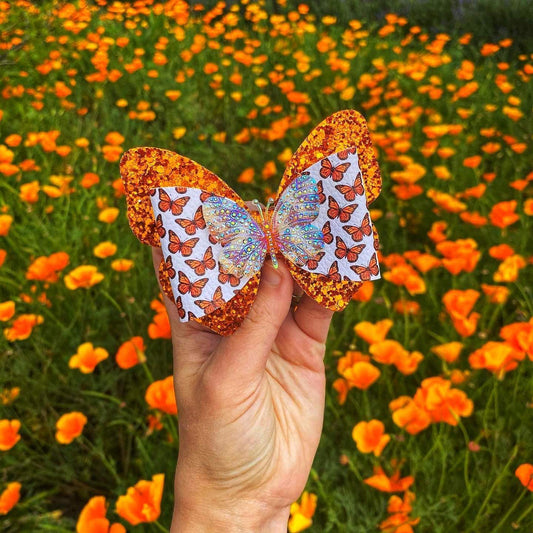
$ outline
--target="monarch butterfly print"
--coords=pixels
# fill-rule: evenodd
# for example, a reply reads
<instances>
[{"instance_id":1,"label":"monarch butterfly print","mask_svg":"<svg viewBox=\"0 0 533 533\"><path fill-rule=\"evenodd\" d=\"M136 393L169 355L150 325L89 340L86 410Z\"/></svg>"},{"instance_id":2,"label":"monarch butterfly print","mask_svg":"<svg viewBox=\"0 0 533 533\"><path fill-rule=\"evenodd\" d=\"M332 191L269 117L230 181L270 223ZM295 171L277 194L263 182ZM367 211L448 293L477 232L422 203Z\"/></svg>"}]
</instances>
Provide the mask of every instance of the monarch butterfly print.
<instances>
[{"instance_id":1,"label":"monarch butterfly print","mask_svg":"<svg viewBox=\"0 0 533 533\"><path fill-rule=\"evenodd\" d=\"M174 200L171 200L167 192L160 188L159 191L159 200L158 207L160 211L164 212L171 211L172 215L176 216L181 215L185 206L189 201L190 197L186 196L180 197ZM186 190L184 188L184 193Z\"/></svg>"},{"instance_id":2,"label":"monarch butterfly print","mask_svg":"<svg viewBox=\"0 0 533 533\"><path fill-rule=\"evenodd\" d=\"M183 308L183 304L181 296L178 296L176 299L176 305L178 312L179 317L182 319L184 319L186 314L184 309Z\"/></svg>"},{"instance_id":3,"label":"monarch butterfly print","mask_svg":"<svg viewBox=\"0 0 533 533\"><path fill-rule=\"evenodd\" d=\"M205 314L208 314L213 312L224 305L226 302L222 297L222 291L220 286L218 286L215 291L212 300L198 300L194 302L197 306L204 310Z\"/></svg>"},{"instance_id":4,"label":"monarch butterfly print","mask_svg":"<svg viewBox=\"0 0 533 533\"><path fill-rule=\"evenodd\" d=\"M341 238L337 236L336 239L336 245L335 256L339 259L346 258L348 262L352 263L356 261L362 251L366 246L365 244L356 245L350 248L349 248Z\"/></svg>"},{"instance_id":5,"label":"monarch butterfly print","mask_svg":"<svg viewBox=\"0 0 533 533\"><path fill-rule=\"evenodd\" d=\"M202 260L191 259L189 260L185 260L185 263L194 270L195 274L199 276L205 274L206 270L211 270L215 268L216 262L213 257L212 248L208 247L205 252Z\"/></svg>"},{"instance_id":6,"label":"monarch butterfly print","mask_svg":"<svg viewBox=\"0 0 533 533\"><path fill-rule=\"evenodd\" d=\"M200 194L200 201L205 202L205 200L206 200L212 196L213 196L213 193L208 192L204 191L203 190Z\"/></svg>"},{"instance_id":7,"label":"monarch butterfly print","mask_svg":"<svg viewBox=\"0 0 533 533\"><path fill-rule=\"evenodd\" d=\"M192 319L196 319L198 317L195 314L190 311L188 313L188 319L186 320L191 321Z\"/></svg>"},{"instance_id":8,"label":"monarch butterfly print","mask_svg":"<svg viewBox=\"0 0 533 533\"><path fill-rule=\"evenodd\" d=\"M330 223L329 221L324 224L324 225L322 229L323 238L323 242L326 244L331 244L333 241L333 236L331 233L331 228Z\"/></svg>"},{"instance_id":9,"label":"monarch butterfly print","mask_svg":"<svg viewBox=\"0 0 533 533\"><path fill-rule=\"evenodd\" d=\"M194 235L198 229L206 229L206 224L202 212L202 207L200 206L196 211L192 220L188 219L181 219L179 218L175 220L185 231L186 235Z\"/></svg>"},{"instance_id":10,"label":"monarch butterfly print","mask_svg":"<svg viewBox=\"0 0 533 533\"><path fill-rule=\"evenodd\" d=\"M321 168L319 172L321 177L326 179L332 177L333 181L337 182L342 180L346 171L351 165L351 163L343 163L335 167L331 163L327 157L321 161Z\"/></svg>"},{"instance_id":11,"label":"monarch butterfly print","mask_svg":"<svg viewBox=\"0 0 533 533\"><path fill-rule=\"evenodd\" d=\"M355 180L353 186L341 184L334 187L344 196L345 200L351 202L355 200L356 196L362 196L364 193L364 189L360 173Z\"/></svg>"},{"instance_id":12,"label":"monarch butterfly print","mask_svg":"<svg viewBox=\"0 0 533 533\"><path fill-rule=\"evenodd\" d=\"M176 275L176 271L173 267L172 257L169 255L166 259L163 265L163 269L167 274L170 279L174 279Z\"/></svg>"},{"instance_id":13,"label":"monarch butterfly print","mask_svg":"<svg viewBox=\"0 0 533 533\"><path fill-rule=\"evenodd\" d=\"M362 281L369 281L371 278L371 276L377 276L379 273L379 269L377 261L377 256L375 252L371 258L369 262L368 266L357 266L355 265L350 267L355 273L359 275Z\"/></svg>"},{"instance_id":14,"label":"monarch butterfly print","mask_svg":"<svg viewBox=\"0 0 533 533\"><path fill-rule=\"evenodd\" d=\"M169 230L169 243L168 248L171 253L175 253L179 252L186 257L191 255L196 244L199 240L199 238L195 238L189 239L185 241L180 240L179 238L173 230Z\"/></svg>"},{"instance_id":15,"label":"monarch butterfly print","mask_svg":"<svg viewBox=\"0 0 533 533\"><path fill-rule=\"evenodd\" d=\"M157 232L160 238L164 237L166 235L166 231L163 225L162 218L161 214L158 214L156 218L155 225L156 232Z\"/></svg>"},{"instance_id":16,"label":"monarch butterfly print","mask_svg":"<svg viewBox=\"0 0 533 533\"><path fill-rule=\"evenodd\" d=\"M339 274L338 265L337 261L334 261L330 267L327 275L325 276L330 280L336 282L340 282L341 280L341 275Z\"/></svg>"},{"instance_id":17,"label":"monarch butterfly print","mask_svg":"<svg viewBox=\"0 0 533 533\"><path fill-rule=\"evenodd\" d=\"M364 236L370 236L372 232L372 228L368 212L364 217L362 221L361 226L344 226L343 229L351 236L354 241L358 242L363 240Z\"/></svg>"},{"instance_id":18,"label":"monarch butterfly print","mask_svg":"<svg viewBox=\"0 0 533 533\"><path fill-rule=\"evenodd\" d=\"M349 154L356 154L357 150L356 147L352 147L337 153L338 158L342 160L344 160L348 158Z\"/></svg>"},{"instance_id":19,"label":"monarch butterfly print","mask_svg":"<svg viewBox=\"0 0 533 533\"><path fill-rule=\"evenodd\" d=\"M354 204L347 205L341 209L337 202L331 195L328 199L328 204L329 208L327 212L328 217L333 220L338 218L341 222L345 223L349 221L353 212L357 209L358 205Z\"/></svg>"},{"instance_id":20,"label":"monarch butterfly print","mask_svg":"<svg viewBox=\"0 0 533 533\"><path fill-rule=\"evenodd\" d=\"M203 278L198 280L192 283L187 276L183 272L179 271L178 274L179 283L178 286L178 290L181 294L185 294L190 293L193 298L198 298L202 293L203 289L208 282L208 278Z\"/></svg>"},{"instance_id":21,"label":"monarch butterfly print","mask_svg":"<svg viewBox=\"0 0 533 533\"><path fill-rule=\"evenodd\" d=\"M226 273L222 271L221 270L218 276L218 281L223 284L228 284L228 283L233 287L234 287L238 286L240 282L240 278L232 274Z\"/></svg>"},{"instance_id":22,"label":"monarch butterfly print","mask_svg":"<svg viewBox=\"0 0 533 533\"><path fill-rule=\"evenodd\" d=\"M310 259L306 264L307 268L310 270L316 270L321 260L324 256L326 252L320 252L315 259Z\"/></svg>"},{"instance_id":23,"label":"monarch butterfly print","mask_svg":"<svg viewBox=\"0 0 533 533\"><path fill-rule=\"evenodd\" d=\"M317 182L317 192L319 200L319 204L324 204L326 200L326 197L324 193L323 192L323 186L322 182Z\"/></svg>"}]
</instances>

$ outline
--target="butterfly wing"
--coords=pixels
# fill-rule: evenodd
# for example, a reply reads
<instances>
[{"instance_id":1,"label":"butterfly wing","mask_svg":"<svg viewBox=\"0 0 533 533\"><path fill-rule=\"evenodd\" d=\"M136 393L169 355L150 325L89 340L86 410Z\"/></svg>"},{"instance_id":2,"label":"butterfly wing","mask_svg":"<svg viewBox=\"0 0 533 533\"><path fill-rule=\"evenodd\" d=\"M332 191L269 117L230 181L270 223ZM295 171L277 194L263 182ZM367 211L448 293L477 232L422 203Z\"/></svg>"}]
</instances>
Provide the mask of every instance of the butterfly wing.
<instances>
[{"instance_id":1,"label":"butterfly wing","mask_svg":"<svg viewBox=\"0 0 533 533\"><path fill-rule=\"evenodd\" d=\"M157 188L164 187L172 195L181 194L188 188L201 189L199 199L194 199L196 209L209 196L214 194L231 199L243 207L244 203L232 188L210 171L192 160L168 150L151 147L142 147L128 150L121 159L120 170L126 193L127 211L131 229L139 240L145 244L157 247L165 233L161 227L157 227L150 192ZM202 324L223 335L231 334L243 320L255 298L258 286L259 275L249 281L238 284L239 296L231 299L225 294L226 304L212 313L202 316L194 302L185 298L180 299L182 320L189 320L192 312ZM176 302L171 283L162 261L159 270L159 279L163 292L171 299ZM214 244L207 242L206 246L197 245L190 259L202 260L205 249ZM185 263L178 253L174 258L174 267L179 271ZM197 236L202 232L212 238L205 229L197 231ZM188 271L191 277L198 278L192 269ZM183 239L188 240L188 236L180 234ZM213 288L209 287L209 294L213 294ZM154 198L159 199L156 193Z\"/></svg>"},{"instance_id":2,"label":"butterfly wing","mask_svg":"<svg viewBox=\"0 0 533 533\"><path fill-rule=\"evenodd\" d=\"M278 191L279 198L294 179L305 172L309 172L322 183L321 198L332 196L339 205L341 209L354 201L358 206L350 218L351 224L361 221L365 207L376 199L381 189L381 179L379 169L372 146L367 125L362 115L352 110L345 110L331 115L315 128L296 151L288 164ZM318 262L317 269L311 271L288 262L288 266L293 277L308 295L332 310L341 310L347 305L361 284L359 276L350 268L347 259L338 260L334 255L335 249L334 236L347 234L342 232L342 223L338 218L330 221L327 217L328 204L324 203L320 208L319 216L312 222L323 231L325 253ZM361 173L364 189L364 196L354 194L352 202L348 201L334 185L344 185L353 188L354 193L359 192L357 176ZM340 274L332 279L333 284L323 282L329 273L335 260ZM357 261L366 265L369 261L368 253L374 246L366 246ZM349 162L351 166L340 166ZM332 176L340 180L335 181ZM337 166L339 171L335 173Z\"/></svg>"},{"instance_id":3,"label":"butterfly wing","mask_svg":"<svg viewBox=\"0 0 533 533\"><path fill-rule=\"evenodd\" d=\"M248 278L258 273L264 261L267 251L266 237L263 231L247 210L227 198L212 196L205 201L203 208L203 213L206 225L212 235L222 246L222 250L218 257L219 264L226 273L234 275L240 278Z\"/></svg>"},{"instance_id":4,"label":"butterfly wing","mask_svg":"<svg viewBox=\"0 0 533 533\"><path fill-rule=\"evenodd\" d=\"M291 182L282 194L277 203L272 218L273 234L276 244L283 255L295 264L301 266L305 264L310 260L315 259L324 246L322 231L312 223L317 217L319 213L319 197L316 179L304 173Z\"/></svg>"}]
</instances>

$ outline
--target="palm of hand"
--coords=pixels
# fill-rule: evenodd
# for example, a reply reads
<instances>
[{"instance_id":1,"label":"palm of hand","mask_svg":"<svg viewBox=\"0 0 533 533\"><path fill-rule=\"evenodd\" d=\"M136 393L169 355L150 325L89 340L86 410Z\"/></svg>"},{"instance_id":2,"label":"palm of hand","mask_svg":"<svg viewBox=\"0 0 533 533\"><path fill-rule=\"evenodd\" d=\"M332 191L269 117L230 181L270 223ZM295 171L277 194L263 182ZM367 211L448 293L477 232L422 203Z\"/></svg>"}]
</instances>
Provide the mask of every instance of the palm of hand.
<instances>
[{"instance_id":1,"label":"palm of hand","mask_svg":"<svg viewBox=\"0 0 533 533\"><path fill-rule=\"evenodd\" d=\"M166 305L172 328L174 351L174 377L180 433L180 450L176 475L176 496L195 501L201 493L222 507L236 501L253 503L264 502L279 510L287 509L297 499L304 488L319 441L323 420L325 385L323 358L327 331L332 314L305 296L295 312L290 312L293 282L286 268L281 267L277 273L279 283L275 286L262 281L259 293L246 320L236 333L229 337L222 338L195 323L180 324L174 304L167 298ZM154 263L158 264L160 255L154 250Z\"/></svg>"}]
</instances>

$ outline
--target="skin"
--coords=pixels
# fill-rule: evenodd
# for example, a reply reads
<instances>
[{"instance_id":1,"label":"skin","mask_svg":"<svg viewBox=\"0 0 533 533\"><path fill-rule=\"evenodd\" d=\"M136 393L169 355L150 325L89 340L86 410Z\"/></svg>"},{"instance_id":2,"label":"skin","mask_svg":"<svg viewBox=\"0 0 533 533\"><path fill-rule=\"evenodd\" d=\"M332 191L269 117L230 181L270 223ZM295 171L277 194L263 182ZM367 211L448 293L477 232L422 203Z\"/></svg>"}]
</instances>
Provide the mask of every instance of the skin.
<instances>
[{"instance_id":1,"label":"skin","mask_svg":"<svg viewBox=\"0 0 533 533\"><path fill-rule=\"evenodd\" d=\"M268 260L263 267L258 294L248 315L238 330L230 337L221 337L195 322L180 323L175 305L166 297L165 304L172 328L174 383L178 412L180 444L175 479L175 506L170 533L209 532L286 532L291 503L298 499L306 484L322 431L325 397L325 376L323 359L326 339L332 313L304 295L295 310L291 306L294 289L292 277L282 261L276 270ZM162 258L160 249L153 248L153 257L156 270Z\"/></svg>"}]
</instances>

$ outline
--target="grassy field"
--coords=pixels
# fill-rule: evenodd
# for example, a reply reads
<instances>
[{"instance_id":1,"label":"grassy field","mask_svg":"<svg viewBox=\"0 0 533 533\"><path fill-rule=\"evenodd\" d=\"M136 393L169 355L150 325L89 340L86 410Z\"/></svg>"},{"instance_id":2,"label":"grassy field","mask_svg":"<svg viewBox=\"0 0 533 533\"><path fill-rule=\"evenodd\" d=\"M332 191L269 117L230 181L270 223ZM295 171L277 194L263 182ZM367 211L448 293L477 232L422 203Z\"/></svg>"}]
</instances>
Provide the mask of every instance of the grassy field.
<instances>
[{"instance_id":1,"label":"grassy field","mask_svg":"<svg viewBox=\"0 0 533 533\"><path fill-rule=\"evenodd\" d=\"M121 154L130 147L148 145L168 148L194 159L222 177L246 199L263 198L276 188L287 160L314 125L336 110L354 108L367 118L383 176L383 191L371 210L380 235L382 279L364 287L346 310L334 317L326 355L328 386L324 431L305 494L293 508L289 531L417 533L533 531L533 337L532 262L533 171L531 155L533 55L524 50L524 36L503 20L493 40L461 26L447 32L380 9L380 17L357 17L344 2L342 17L315 6L279 0L267 9L252 1L191 8L187 2L34 2L0 2L0 455L0 529L8 533L50 532L168 532L172 513L174 472L178 443L168 322L160 302L148 248L138 243L128 227L118 165Z\"/></svg>"}]
</instances>

